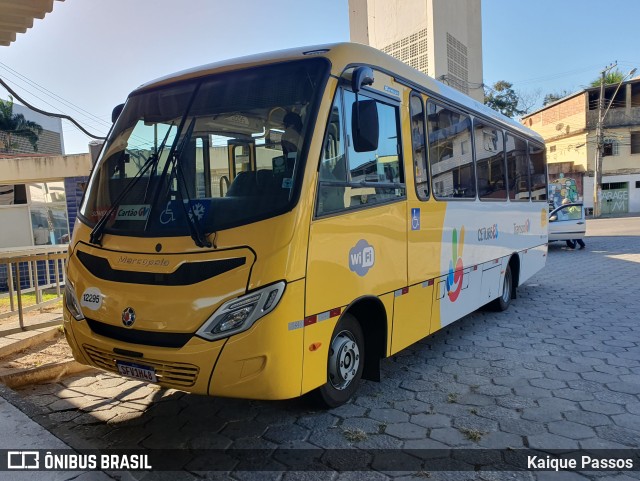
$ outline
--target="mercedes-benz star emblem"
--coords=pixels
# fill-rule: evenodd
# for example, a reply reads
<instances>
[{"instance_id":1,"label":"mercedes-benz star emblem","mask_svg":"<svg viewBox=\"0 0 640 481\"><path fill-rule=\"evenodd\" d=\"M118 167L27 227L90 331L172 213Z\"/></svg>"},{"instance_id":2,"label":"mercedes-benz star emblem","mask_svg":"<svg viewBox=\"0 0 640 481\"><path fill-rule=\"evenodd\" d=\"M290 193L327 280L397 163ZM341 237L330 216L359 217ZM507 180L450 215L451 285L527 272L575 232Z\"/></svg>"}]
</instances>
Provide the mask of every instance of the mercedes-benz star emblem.
<instances>
[{"instance_id":1,"label":"mercedes-benz star emblem","mask_svg":"<svg viewBox=\"0 0 640 481\"><path fill-rule=\"evenodd\" d=\"M125 327L131 327L135 322L136 316L135 311L132 307L129 307L125 308L122 314L122 321Z\"/></svg>"}]
</instances>

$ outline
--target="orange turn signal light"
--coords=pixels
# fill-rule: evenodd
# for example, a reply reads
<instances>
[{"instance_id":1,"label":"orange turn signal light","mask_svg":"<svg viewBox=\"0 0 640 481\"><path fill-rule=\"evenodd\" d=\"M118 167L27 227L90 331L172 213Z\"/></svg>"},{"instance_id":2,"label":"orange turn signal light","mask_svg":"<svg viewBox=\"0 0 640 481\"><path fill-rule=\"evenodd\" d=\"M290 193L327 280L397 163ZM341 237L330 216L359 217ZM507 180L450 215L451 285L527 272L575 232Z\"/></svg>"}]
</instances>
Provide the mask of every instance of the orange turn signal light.
<instances>
[{"instance_id":1,"label":"orange turn signal light","mask_svg":"<svg viewBox=\"0 0 640 481\"><path fill-rule=\"evenodd\" d=\"M321 347L322 343L318 342L317 343L313 343L309 346L309 350L313 352L314 351L318 350Z\"/></svg>"}]
</instances>

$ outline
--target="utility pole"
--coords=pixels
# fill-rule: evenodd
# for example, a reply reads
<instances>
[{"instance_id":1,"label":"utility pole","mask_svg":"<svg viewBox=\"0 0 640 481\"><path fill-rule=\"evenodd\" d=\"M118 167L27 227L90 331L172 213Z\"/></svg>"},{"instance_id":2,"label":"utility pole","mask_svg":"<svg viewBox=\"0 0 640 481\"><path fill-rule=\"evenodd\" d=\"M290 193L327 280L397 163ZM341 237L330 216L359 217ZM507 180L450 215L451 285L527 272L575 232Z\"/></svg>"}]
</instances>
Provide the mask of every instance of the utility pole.
<instances>
[{"instance_id":1,"label":"utility pole","mask_svg":"<svg viewBox=\"0 0 640 481\"><path fill-rule=\"evenodd\" d=\"M605 79L606 73L617 66L617 61L602 70L601 74L600 93L598 101L598 118L596 128L596 152L594 166L594 179L593 202L593 218L601 217L601 206L600 202L601 198L602 168L602 156L604 144L603 139L603 132L605 83Z\"/></svg>"},{"instance_id":2,"label":"utility pole","mask_svg":"<svg viewBox=\"0 0 640 481\"><path fill-rule=\"evenodd\" d=\"M594 167L594 186L593 199L594 203L593 214L594 218L601 216L601 195L602 173L602 160L604 147L603 132L603 126L604 120L621 86L626 79L633 76L636 72L636 68L634 68L620 80L605 110L604 108L605 92L605 79L606 73L617 66L617 62L615 62L604 69L601 73L600 95L598 102L598 119L596 127L596 153Z\"/></svg>"}]
</instances>

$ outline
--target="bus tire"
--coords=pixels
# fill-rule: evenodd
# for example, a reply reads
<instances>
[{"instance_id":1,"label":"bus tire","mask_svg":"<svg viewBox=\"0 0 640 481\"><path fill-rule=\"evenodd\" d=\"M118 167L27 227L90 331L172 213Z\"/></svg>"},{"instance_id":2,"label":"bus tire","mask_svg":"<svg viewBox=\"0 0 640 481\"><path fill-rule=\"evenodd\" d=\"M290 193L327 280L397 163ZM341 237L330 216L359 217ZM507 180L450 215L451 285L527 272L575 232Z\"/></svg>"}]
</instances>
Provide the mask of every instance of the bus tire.
<instances>
[{"instance_id":1,"label":"bus tire","mask_svg":"<svg viewBox=\"0 0 640 481\"><path fill-rule=\"evenodd\" d=\"M504 311L508 308L510 304L512 299L513 289L513 279L510 265L507 265L505 272L502 291L501 295L490 304L493 309L500 312Z\"/></svg>"},{"instance_id":2,"label":"bus tire","mask_svg":"<svg viewBox=\"0 0 640 481\"><path fill-rule=\"evenodd\" d=\"M353 315L345 313L336 325L330 344L327 365L327 383L320 387L314 392L317 403L326 408L335 408L347 402L357 390L361 379L364 366L364 336L360 325Z\"/></svg>"}]
</instances>

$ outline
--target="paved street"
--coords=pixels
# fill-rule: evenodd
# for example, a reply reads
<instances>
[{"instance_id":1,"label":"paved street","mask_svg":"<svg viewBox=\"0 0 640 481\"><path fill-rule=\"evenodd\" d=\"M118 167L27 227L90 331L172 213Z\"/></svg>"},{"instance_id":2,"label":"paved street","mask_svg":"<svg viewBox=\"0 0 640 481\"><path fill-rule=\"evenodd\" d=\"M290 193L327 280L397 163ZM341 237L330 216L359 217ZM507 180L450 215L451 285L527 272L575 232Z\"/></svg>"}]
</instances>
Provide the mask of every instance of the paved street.
<instances>
[{"instance_id":1,"label":"paved street","mask_svg":"<svg viewBox=\"0 0 640 481\"><path fill-rule=\"evenodd\" d=\"M364 382L352 403L330 411L314 411L302 401L266 402L209 398L151 386L109 374L69 377L59 382L33 386L18 392L22 408L71 447L80 448L316 448L447 448L451 447L518 448L637 448L640 444L640 237L632 235L640 229L640 218L621 219L628 237L587 237L587 250L567 250L562 243L550 244L547 267L518 290L518 298L505 313L479 311L382 363L382 383ZM614 479L620 481L640 478L638 471L623 473L525 473L413 472L319 473L240 472L230 474L233 479L427 479ZM189 467L184 480L208 475ZM600 233L600 221L590 221L589 232ZM174 474L164 473L165 479L177 479ZM158 479L158 472L144 479Z\"/></svg>"}]
</instances>

